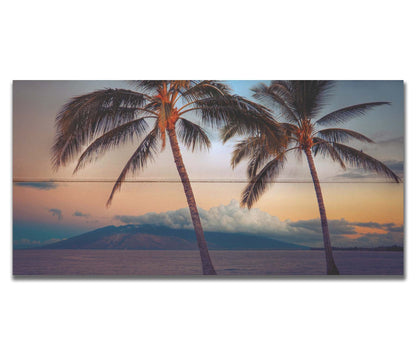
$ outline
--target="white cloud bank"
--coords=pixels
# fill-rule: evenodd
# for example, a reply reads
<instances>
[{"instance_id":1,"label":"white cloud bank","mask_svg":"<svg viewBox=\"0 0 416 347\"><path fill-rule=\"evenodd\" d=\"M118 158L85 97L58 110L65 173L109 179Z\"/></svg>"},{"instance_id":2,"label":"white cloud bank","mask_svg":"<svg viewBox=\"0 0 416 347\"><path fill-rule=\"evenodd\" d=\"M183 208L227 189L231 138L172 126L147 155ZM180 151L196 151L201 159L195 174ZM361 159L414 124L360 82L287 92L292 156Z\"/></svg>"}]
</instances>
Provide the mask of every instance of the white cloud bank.
<instances>
[{"instance_id":1,"label":"white cloud bank","mask_svg":"<svg viewBox=\"0 0 416 347\"><path fill-rule=\"evenodd\" d=\"M238 232L260 234L280 240L315 247L322 247L322 233L319 219L292 221L288 220L282 221L277 217L256 208L251 209L241 208L236 200L232 200L228 205L220 205L206 210L199 208L202 225L205 231ZM383 224L372 222L363 223L351 222L343 219L329 221L330 232L334 246L343 247L369 247L399 245L403 245L403 226L396 225L391 223ZM176 229L193 229L188 207L176 210L159 213L149 213L137 216L117 215L115 219L126 224L150 224L169 227ZM356 231L356 226L363 226L374 229L374 233L360 234ZM356 236L355 240L347 237L352 235ZM385 233L380 235L380 230Z\"/></svg>"}]
</instances>

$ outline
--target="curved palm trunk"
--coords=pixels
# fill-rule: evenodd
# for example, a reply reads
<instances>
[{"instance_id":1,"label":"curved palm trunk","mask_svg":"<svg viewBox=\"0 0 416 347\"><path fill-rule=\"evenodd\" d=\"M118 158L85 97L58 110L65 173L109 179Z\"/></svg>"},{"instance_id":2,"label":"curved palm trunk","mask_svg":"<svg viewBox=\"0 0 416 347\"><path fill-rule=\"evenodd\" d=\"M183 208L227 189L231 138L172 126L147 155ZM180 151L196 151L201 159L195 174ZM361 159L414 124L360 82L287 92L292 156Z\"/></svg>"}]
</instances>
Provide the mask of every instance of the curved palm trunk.
<instances>
[{"instance_id":1,"label":"curved palm trunk","mask_svg":"<svg viewBox=\"0 0 416 347\"><path fill-rule=\"evenodd\" d=\"M321 224L323 235L325 254L326 258L327 272L328 275L339 275L339 272L335 264L331 245L327 218L321 189L319 180L315 166L311 151L309 148L305 152L312 177L318 203L321 221Z\"/></svg>"},{"instance_id":2,"label":"curved palm trunk","mask_svg":"<svg viewBox=\"0 0 416 347\"><path fill-rule=\"evenodd\" d=\"M196 234L197 242L199 248L203 272L204 275L216 275L216 273L209 255L208 249L199 215L195 199L193 192L186 169L184 165L178 142L174 127L173 129L168 130L168 134L175 163L182 182L189 208L194 228Z\"/></svg>"}]
</instances>

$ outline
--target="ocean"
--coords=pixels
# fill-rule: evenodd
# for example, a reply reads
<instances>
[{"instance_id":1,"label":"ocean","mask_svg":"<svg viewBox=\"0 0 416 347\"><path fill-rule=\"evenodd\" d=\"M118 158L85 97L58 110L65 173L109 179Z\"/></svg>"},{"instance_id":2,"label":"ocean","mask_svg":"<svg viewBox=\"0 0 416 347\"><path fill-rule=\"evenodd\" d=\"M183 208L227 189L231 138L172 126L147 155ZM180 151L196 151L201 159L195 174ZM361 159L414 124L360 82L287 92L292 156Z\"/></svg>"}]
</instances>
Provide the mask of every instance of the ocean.
<instances>
[{"instance_id":1,"label":"ocean","mask_svg":"<svg viewBox=\"0 0 416 347\"><path fill-rule=\"evenodd\" d=\"M186 276L201 275L201 265L198 251L126 250L37 250L13 250L13 275L49 276ZM244 251L209 251L218 276L274 276L325 275L325 259L323 251L315 250L284 250L262 251L252 250ZM366 276L403 275L403 252L363 251L334 251L334 256L341 275Z\"/></svg>"}]
</instances>

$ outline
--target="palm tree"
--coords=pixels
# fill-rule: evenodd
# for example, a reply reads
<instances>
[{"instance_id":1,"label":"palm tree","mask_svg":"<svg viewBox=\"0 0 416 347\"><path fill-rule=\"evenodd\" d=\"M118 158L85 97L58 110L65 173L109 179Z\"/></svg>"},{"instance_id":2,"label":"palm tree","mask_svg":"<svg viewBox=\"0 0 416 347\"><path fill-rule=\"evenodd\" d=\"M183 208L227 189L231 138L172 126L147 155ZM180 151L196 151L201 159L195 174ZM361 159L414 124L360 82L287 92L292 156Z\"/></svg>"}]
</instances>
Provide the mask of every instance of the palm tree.
<instances>
[{"instance_id":1,"label":"palm tree","mask_svg":"<svg viewBox=\"0 0 416 347\"><path fill-rule=\"evenodd\" d=\"M153 81L149 80L131 82L136 90L120 89L110 89L100 90L73 98L62 108L56 119L56 137L52 150L52 162L55 169L67 164L82 152L78 160L74 173L109 150L127 142L143 138L121 172L115 183L107 202L107 207L110 205L115 193L119 190L127 175L143 169L149 160L153 160L158 151L165 148L167 134L175 163L183 186L195 231L202 264L203 274L216 275L209 253L192 188L182 157L178 139L189 149L209 149L210 141L204 129L199 125L184 117L190 115L198 116L202 124L217 127L237 120L242 124L257 124L261 126L267 116L264 108L241 97L232 94L226 84L214 81ZM150 132L146 132L151 122Z\"/></svg>"},{"instance_id":2,"label":"palm tree","mask_svg":"<svg viewBox=\"0 0 416 347\"><path fill-rule=\"evenodd\" d=\"M231 162L233 168L244 159L248 159L248 166L247 173L250 180L242 194L241 205L250 208L256 202L282 170L287 159L287 153L293 151L306 156L315 189L320 214L327 268L327 274L335 275L339 274L333 256L324 202L319 179L313 157L319 154L325 157L329 156L332 160L339 163L344 170L347 164L357 168L373 171L399 183L400 178L391 170L381 162L361 151L344 144L350 140L356 140L371 143L371 139L357 132L337 127L333 128L323 128L323 126L341 124L355 117L364 115L366 111L382 105L390 104L386 102L375 102L359 104L339 109L320 117L320 111L328 97L328 93L333 84L329 81L272 81L270 85L260 84L253 89L255 98L270 109L276 110L279 116L273 125L275 136L256 131L247 131L248 128L240 129L237 123L229 123L222 129L222 135L224 142L236 135L246 134L246 138L236 144Z\"/></svg>"}]
</instances>

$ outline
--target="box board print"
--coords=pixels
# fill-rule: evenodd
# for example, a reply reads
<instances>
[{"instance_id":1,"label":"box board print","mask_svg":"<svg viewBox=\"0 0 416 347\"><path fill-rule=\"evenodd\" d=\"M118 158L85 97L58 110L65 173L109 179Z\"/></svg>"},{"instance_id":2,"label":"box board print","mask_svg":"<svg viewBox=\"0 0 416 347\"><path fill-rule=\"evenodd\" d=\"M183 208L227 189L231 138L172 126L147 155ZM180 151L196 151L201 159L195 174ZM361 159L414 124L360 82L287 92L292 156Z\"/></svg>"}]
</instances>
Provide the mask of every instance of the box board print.
<instances>
[{"instance_id":1,"label":"box board print","mask_svg":"<svg viewBox=\"0 0 416 347\"><path fill-rule=\"evenodd\" d=\"M142 81L14 81L13 87L13 275L52 275L177 276L200 275L238 276L295 275L403 275L403 201L404 119L403 81L203 81L146 80Z\"/></svg>"}]
</instances>

